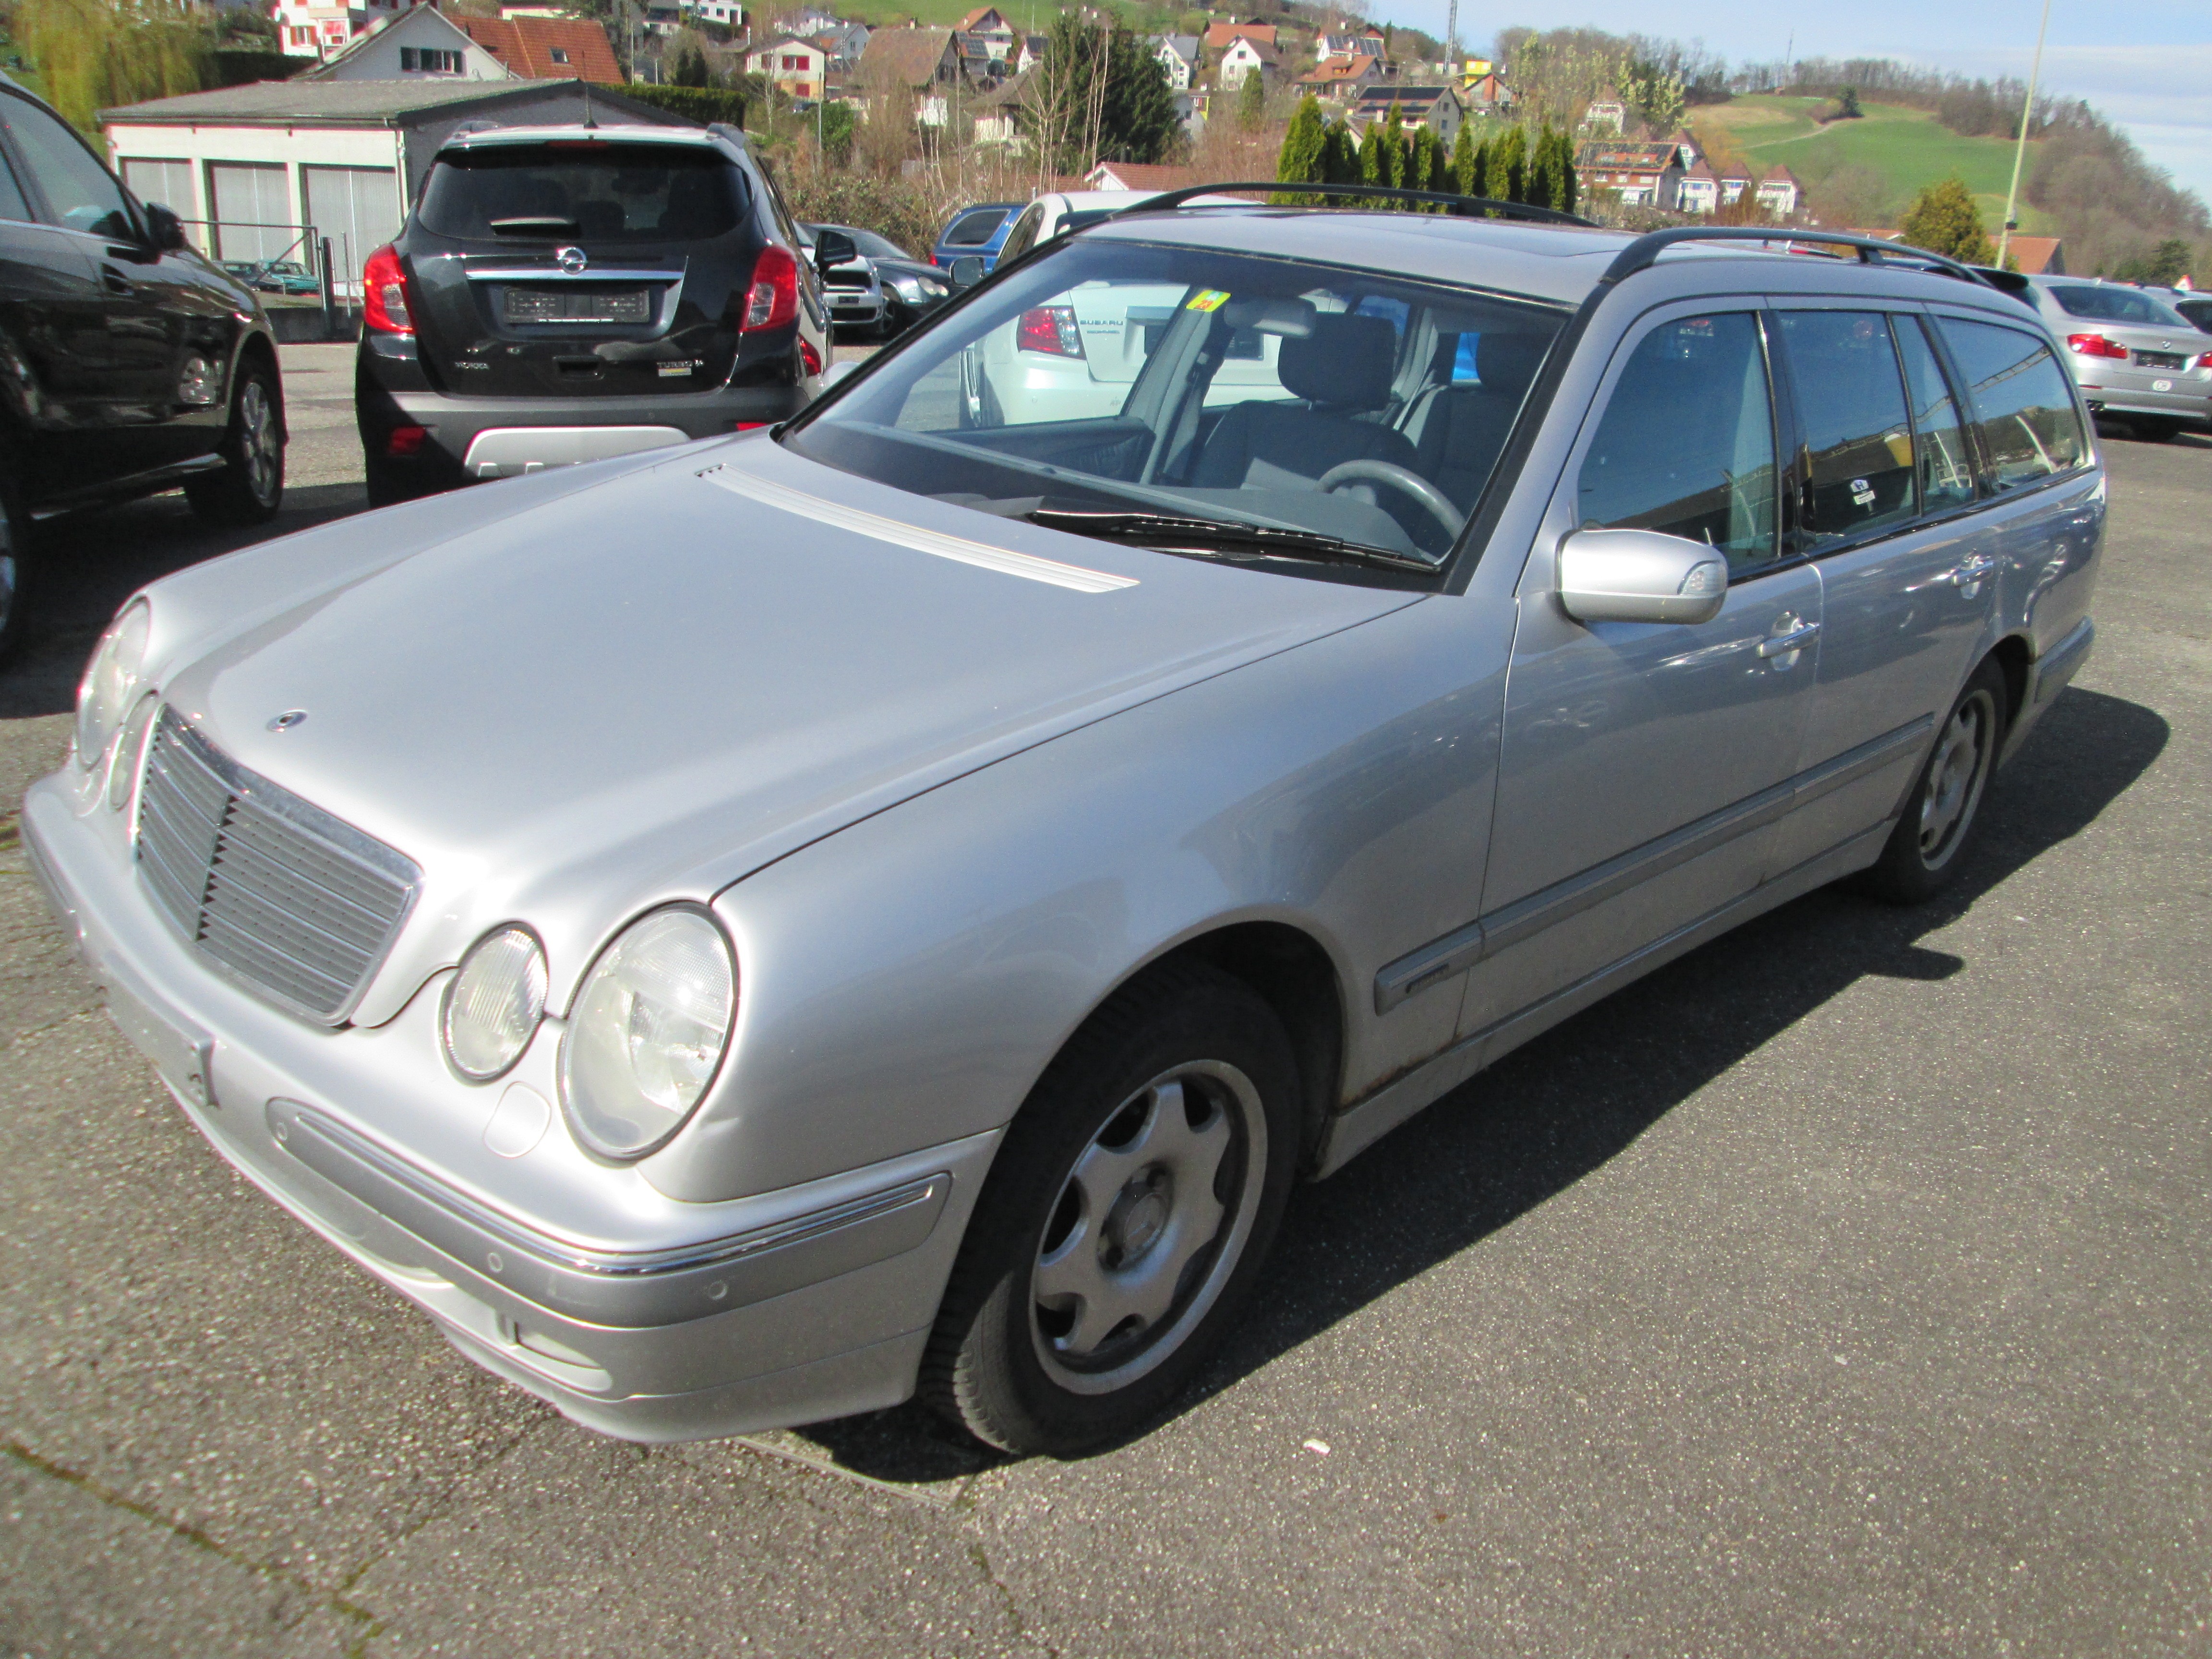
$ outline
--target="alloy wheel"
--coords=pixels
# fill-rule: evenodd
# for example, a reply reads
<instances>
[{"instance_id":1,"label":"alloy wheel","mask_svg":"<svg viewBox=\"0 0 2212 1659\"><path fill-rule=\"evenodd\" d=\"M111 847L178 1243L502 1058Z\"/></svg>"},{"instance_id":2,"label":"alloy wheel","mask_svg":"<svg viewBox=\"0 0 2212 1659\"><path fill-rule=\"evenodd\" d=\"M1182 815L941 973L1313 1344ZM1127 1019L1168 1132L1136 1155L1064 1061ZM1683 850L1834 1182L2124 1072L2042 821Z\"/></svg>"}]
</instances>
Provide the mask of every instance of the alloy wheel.
<instances>
[{"instance_id":1,"label":"alloy wheel","mask_svg":"<svg viewBox=\"0 0 2212 1659\"><path fill-rule=\"evenodd\" d=\"M247 380L240 394L240 457L243 462L247 486L256 502L265 507L274 500L278 486L278 445L274 410L264 383L258 378Z\"/></svg>"},{"instance_id":2,"label":"alloy wheel","mask_svg":"<svg viewBox=\"0 0 2212 1659\"><path fill-rule=\"evenodd\" d=\"M1987 775L1991 738L1996 726L1996 707L1986 692L1978 692L1961 702L1945 727L1926 774L1921 796L1917 837L1922 861L1932 870L1952 856L1975 809Z\"/></svg>"},{"instance_id":3,"label":"alloy wheel","mask_svg":"<svg viewBox=\"0 0 2212 1659\"><path fill-rule=\"evenodd\" d=\"M1257 1089L1240 1069L1220 1061L1198 1060L1154 1079L1120 1104L1077 1155L1043 1233L1030 1275L1030 1324L1037 1358L1054 1382L1075 1393L1097 1395L1124 1388L1167 1359L1203 1319L1235 1271L1259 1212L1267 1160L1267 1123Z\"/></svg>"}]
</instances>

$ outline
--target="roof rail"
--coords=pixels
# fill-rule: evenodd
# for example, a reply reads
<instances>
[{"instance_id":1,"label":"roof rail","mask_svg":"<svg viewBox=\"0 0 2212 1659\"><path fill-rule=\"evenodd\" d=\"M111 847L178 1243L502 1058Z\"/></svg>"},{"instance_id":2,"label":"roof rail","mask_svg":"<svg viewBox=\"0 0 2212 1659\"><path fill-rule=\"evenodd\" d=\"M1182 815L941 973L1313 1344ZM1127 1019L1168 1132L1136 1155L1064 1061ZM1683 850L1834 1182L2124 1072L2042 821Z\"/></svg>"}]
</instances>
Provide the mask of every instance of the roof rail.
<instances>
[{"instance_id":1,"label":"roof rail","mask_svg":"<svg viewBox=\"0 0 2212 1659\"><path fill-rule=\"evenodd\" d=\"M1942 255L1881 239L1815 230L1803 231L1745 226L1683 226L1646 233L1621 250L1600 279L1599 289L1606 288L1654 264L1662 252L1676 244L1696 242L1741 242L1779 245L1784 249L1799 243L1839 246L1856 249L1861 264L1917 265L1965 282L2004 289L2004 284Z\"/></svg>"},{"instance_id":2,"label":"roof rail","mask_svg":"<svg viewBox=\"0 0 2212 1659\"><path fill-rule=\"evenodd\" d=\"M1489 214L1534 222L1595 228L1592 222L1574 214L1537 205L1453 194L1368 185L1267 180L1200 184L1162 193L1113 213L1109 219L1117 220L1134 215L1176 210L1199 196L1238 191L1265 191L1273 194L1334 196L1358 200L1382 199L1441 204L1460 216Z\"/></svg>"}]
</instances>

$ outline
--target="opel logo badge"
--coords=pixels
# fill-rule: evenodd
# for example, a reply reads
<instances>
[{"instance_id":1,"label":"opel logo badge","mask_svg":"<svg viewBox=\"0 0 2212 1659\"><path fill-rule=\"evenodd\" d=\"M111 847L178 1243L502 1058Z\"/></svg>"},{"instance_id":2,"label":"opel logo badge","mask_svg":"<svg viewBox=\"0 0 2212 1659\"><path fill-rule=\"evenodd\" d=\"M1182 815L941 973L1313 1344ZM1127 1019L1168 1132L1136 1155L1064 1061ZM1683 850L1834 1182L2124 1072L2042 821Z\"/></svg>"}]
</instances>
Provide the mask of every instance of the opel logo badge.
<instances>
[{"instance_id":1,"label":"opel logo badge","mask_svg":"<svg viewBox=\"0 0 2212 1659\"><path fill-rule=\"evenodd\" d=\"M580 274L586 270L589 257L579 247L571 246L560 248L556 254L556 261L561 270L570 275Z\"/></svg>"},{"instance_id":2,"label":"opel logo badge","mask_svg":"<svg viewBox=\"0 0 2212 1659\"><path fill-rule=\"evenodd\" d=\"M267 722L267 729L272 732L283 732L293 729L304 723L307 717L307 712L300 709L293 709L277 714Z\"/></svg>"}]
</instances>

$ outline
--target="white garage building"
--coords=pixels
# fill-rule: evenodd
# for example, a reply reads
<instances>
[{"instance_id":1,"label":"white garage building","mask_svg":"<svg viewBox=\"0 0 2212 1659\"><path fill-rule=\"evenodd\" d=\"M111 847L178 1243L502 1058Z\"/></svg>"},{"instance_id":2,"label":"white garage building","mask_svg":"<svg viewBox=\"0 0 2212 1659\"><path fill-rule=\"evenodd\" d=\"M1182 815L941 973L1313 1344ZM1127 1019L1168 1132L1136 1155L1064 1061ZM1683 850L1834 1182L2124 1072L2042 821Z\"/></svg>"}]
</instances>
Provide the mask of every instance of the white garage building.
<instances>
[{"instance_id":1,"label":"white garage building","mask_svg":"<svg viewBox=\"0 0 2212 1659\"><path fill-rule=\"evenodd\" d=\"M316 270L315 240L331 242L333 282L343 295L355 295L366 255L393 239L440 144L463 120L534 125L579 121L589 111L600 124L697 125L592 86L572 80L266 82L157 100L100 112L118 172L141 200L163 203L185 219L195 245L218 260L292 259Z\"/></svg>"}]
</instances>

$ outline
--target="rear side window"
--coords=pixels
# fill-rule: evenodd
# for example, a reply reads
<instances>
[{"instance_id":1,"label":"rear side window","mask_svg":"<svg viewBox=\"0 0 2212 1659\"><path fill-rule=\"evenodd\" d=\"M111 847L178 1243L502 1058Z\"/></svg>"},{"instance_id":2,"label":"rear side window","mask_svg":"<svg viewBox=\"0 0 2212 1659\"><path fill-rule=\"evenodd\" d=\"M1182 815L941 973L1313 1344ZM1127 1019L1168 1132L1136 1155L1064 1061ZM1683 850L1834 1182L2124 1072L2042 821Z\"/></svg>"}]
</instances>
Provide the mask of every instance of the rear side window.
<instances>
[{"instance_id":1,"label":"rear side window","mask_svg":"<svg viewBox=\"0 0 2212 1659\"><path fill-rule=\"evenodd\" d=\"M2063 309L2073 316L2120 324L2159 327L2173 327L2179 314L2157 298L2132 289L2082 284L2055 286L2049 290Z\"/></svg>"},{"instance_id":2,"label":"rear side window","mask_svg":"<svg viewBox=\"0 0 2212 1659\"><path fill-rule=\"evenodd\" d=\"M1972 502L1976 493L1972 466L1957 409L1920 321L1899 316L1892 319L1905 366L1914 422L1923 511L1936 514Z\"/></svg>"},{"instance_id":3,"label":"rear side window","mask_svg":"<svg viewBox=\"0 0 2212 1659\"><path fill-rule=\"evenodd\" d=\"M987 243L1006 216L1006 210L996 208L973 211L963 215L955 220L945 234L945 241L948 246L980 246Z\"/></svg>"},{"instance_id":4,"label":"rear side window","mask_svg":"<svg viewBox=\"0 0 2212 1659\"><path fill-rule=\"evenodd\" d=\"M1906 521L1915 514L1911 431L1897 355L1883 313L1823 311L1787 311L1779 314L1779 337L1794 387L1803 445L1806 485L1802 528L1816 547Z\"/></svg>"},{"instance_id":5,"label":"rear side window","mask_svg":"<svg viewBox=\"0 0 2212 1659\"><path fill-rule=\"evenodd\" d=\"M1946 317L1938 319L1942 336L1960 368L1994 483L2001 489L2021 487L2076 467L2085 459L2087 447L2073 398L2071 380L2039 339L2011 328Z\"/></svg>"},{"instance_id":6,"label":"rear side window","mask_svg":"<svg viewBox=\"0 0 2212 1659\"><path fill-rule=\"evenodd\" d=\"M714 152L657 145L622 145L578 140L575 143L489 148L440 156L426 185L419 216L423 227L436 234L462 240L560 239L586 243L703 240L727 234L739 221L730 167Z\"/></svg>"},{"instance_id":7,"label":"rear side window","mask_svg":"<svg viewBox=\"0 0 2212 1659\"><path fill-rule=\"evenodd\" d=\"M1612 393L1577 479L1577 519L1583 527L1644 528L1710 544L1726 553L1732 571L1753 568L1776 557L1777 482L1771 406L1759 321L1748 313L1729 313L1670 320L1658 325L1638 343Z\"/></svg>"}]
</instances>

